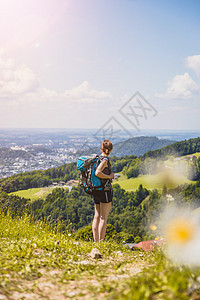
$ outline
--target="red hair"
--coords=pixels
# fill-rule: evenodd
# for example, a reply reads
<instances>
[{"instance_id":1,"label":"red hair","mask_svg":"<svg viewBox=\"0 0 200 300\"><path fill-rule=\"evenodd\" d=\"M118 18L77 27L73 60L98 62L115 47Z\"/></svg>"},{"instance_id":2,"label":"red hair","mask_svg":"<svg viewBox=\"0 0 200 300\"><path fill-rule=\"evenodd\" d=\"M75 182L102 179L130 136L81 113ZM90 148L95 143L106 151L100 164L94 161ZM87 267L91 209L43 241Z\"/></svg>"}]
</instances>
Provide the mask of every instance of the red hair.
<instances>
[{"instance_id":1,"label":"red hair","mask_svg":"<svg viewBox=\"0 0 200 300\"><path fill-rule=\"evenodd\" d=\"M102 151L108 155L109 155L113 148L113 144L109 141L111 140L104 140L101 145L101 148L100 148Z\"/></svg>"}]
</instances>

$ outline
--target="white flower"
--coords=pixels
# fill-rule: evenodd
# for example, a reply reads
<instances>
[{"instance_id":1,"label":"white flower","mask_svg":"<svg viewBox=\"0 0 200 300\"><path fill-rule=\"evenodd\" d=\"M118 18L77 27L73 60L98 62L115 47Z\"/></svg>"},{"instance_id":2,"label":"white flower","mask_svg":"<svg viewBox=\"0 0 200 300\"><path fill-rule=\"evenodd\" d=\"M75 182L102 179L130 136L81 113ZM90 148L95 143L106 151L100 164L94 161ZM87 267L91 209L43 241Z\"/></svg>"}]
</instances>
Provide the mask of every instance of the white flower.
<instances>
[{"instance_id":1,"label":"white flower","mask_svg":"<svg viewBox=\"0 0 200 300\"><path fill-rule=\"evenodd\" d=\"M169 214L164 217L165 221L163 223L163 233L167 243L167 255L173 260L177 263L193 266L197 266L200 265L200 222L199 213L193 213L189 210L183 209L174 209L169 216Z\"/></svg>"},{"instance_id":2,"label":"white flower","mask_svg":"<svg viewBox=\"0 0 200 300\"><path fill-rule=\"evenodd\" d=\"M168 201L174 201L174 199L171 194L166 194L167 200Z\"/></svg>"}]
</instances>

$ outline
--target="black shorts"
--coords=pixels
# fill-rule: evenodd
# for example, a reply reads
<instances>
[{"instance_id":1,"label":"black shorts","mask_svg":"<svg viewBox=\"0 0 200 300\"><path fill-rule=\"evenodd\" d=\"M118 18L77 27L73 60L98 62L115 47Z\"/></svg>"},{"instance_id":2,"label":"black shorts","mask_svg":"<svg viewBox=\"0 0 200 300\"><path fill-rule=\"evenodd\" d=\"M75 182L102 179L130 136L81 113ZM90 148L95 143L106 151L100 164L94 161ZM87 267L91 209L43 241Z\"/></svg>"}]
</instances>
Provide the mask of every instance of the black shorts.
<instances>
[{"instance_id":1,"label":"black shorts","mask_svg":"<svg viewBox=\"0 0 200 300\"><path fill-rule=\"evenodd\" d=\"M100 204L100 202L105 203L113 202L112 201L113 195L113 191L111 190L106 191L102 190L94 190L92 194L94 199L95 204Z\"/></svg>"}]
</instances>

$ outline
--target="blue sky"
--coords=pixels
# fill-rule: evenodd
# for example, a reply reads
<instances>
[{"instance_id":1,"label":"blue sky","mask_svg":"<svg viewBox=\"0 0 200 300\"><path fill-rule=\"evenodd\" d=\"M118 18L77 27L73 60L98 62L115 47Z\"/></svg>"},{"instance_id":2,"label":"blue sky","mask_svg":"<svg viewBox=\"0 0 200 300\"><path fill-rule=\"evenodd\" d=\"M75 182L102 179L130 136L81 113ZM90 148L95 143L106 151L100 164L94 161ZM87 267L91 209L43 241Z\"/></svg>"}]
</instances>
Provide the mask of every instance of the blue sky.
<instances>
[{"instance_id":1,"label":"blue sky","mask_svg":"<svg viewBox=\"0 0 200 300\"><path fill-rule=\"evenodd\" d=\"M31 128L35 127L54 128L98 128L113 116L127 128L131 128L131 123L120 114L119 110L136 91L140 92L144 97L158 112L155 117L150 113L147 118L140 118L140 129L199 129L200 99L200 1L196 0L167 0L65 0L1 0L0 9L0 127L20 127Z\"/></svg>"}]
</instances>

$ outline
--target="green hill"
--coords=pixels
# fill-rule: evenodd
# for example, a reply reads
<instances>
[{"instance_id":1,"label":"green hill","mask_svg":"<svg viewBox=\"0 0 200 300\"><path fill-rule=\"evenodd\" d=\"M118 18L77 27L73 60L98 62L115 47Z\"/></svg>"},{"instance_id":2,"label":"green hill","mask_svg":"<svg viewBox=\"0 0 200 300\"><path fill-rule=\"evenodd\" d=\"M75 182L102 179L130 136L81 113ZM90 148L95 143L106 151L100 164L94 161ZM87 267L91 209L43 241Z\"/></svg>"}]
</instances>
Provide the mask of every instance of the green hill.
<instances>
[{"instance_id":1,"label":"green hill","mask_svg":"<svg viewBox=\"0 0 200 300\"><path fill-rule=\"evenodd\" d=\"M131 138L123 142L115 144L112 153L112 155L116 155L119 157L127 155L132 155L141 156L147 152L147 151L151 151L163 148L165 146L170 145L175 143L175 141L163 139L160 139L156 137L140 136L141 137L137 137Z\"/></svg>"},{"instance_id":2,"label":"green hill","mask_svg":"<svg viewBox=\"0 0 200 300\"><path fill-rule=\"evenodd\" d=\"M148 151L159 149L165 146L175 143L175 141L163 139L160 139L156 137L142 136L138 137L134 137L121 142L115 143L113 146L113 150L111 154L111 156L123 157L124 156L131 155L140 156L144 154ZM90 154L95 153L100 154L100 149L96 147L88 150L85 152L78 151L77 154Z\"/></svg>"},{"instance_id":3,"label":"green hill","mask_svg":"<svg viewBox=\"0 0 200 300\"><path fill-rule=\"evenodd\" d=\"M166 146L161 149L160 149L153 151L149 151L145 153L144 158L150 157L151 158L164 158L169 155L175 156L177 157L187 155L198 152L200 152L200 137L196 138L194 138L187 140L182 141L174 143L171 145Z\"/></svg>"},{"instance_id":4,"label":"green hill","mask_svg":"<svg viewBox=\"0 0 200 300\"><path fill-rule=\"evenodd\" d=\"M161 172L154 175L139 175L138 177L134 178L127 179L127 177L122 175L118 180L116 183L120 185L121 187L122 188L128 191L130 190L134 190L138 189L140 185L141 185L149 190L156 189L162 189L164 185L168 188L174 188L178 186L179 185L187 183L188 184L196 183L196 181L193 181L189 180L184 176L179 176L177 177L171 174L165 172Z\"/></svg>"},{"instance_id":5,"label":"green hill","mask_svg":"<svg viewBox=\"0 0 200 300\"><path fill-rule=\"evenodd\" d=\"M160 212L165 207L193 207L198 208L200 204L200 181L190 183L187 179L173 174L172 170L180 169L179 163L185 162L199 170L199 157L199 149L191 157L191 149L198 149L198 139L183 143L185 155L181 157L182 149L177 157L169 155L170 151L177 149L177 144L165 153L165 149L155 156L112 158L112 164L117 172L121 171L123 175L113 186L113 201L108 220L108 225L105 243L93 243L91 224L94 214L94 206L93 199L83 191L82 187L73 187L70 192L63 188L55 188L45 195L46 191L43 187L50 182L60 179L77 178L76 164L70 164L44 171L33 172L22 174L1 180L0 203L0 249L1 253L0 268L0 298L5 299L95 299L149 299L200 299L199 280L200 270L197 266L193 269L177 265L165 256L165 252L158 248L150 252L132 251L123 246L122 241L137 243L142 240L151 240L159 236L159 230L151 231L151 224L155 229L159 224ZM126 171L137 171L137 167L141 171L148 173L133 178L127 179ZM102 254L102 258L98 260L91 257L90 253L93 248L97 248ZM20 190L21 197L6 193ZM139 185L136 190L127 192L124 188L131 189L136 186L136 180ZM27 189L36 185L40 190ZM159 171L164 165L168 172ZM169 195L173 201L169 202ZM168 186L163 187L168 182Z\"/></svg>"},{"instance_id":6,"label":"green hill","mask_svg":"<svg viewBox=\"0 0 200 300\"><path fill-rule=\"evenodd\" d=\"M198 180L198 175L200 171L199 153L198 152L191 155L187 155L179 157L167 156L165 160L158 160L155 158L147 158L143 160L138 158L131 162L130 165L123 169L121 176L116 183L119 183L121 187L127 190L133 190L138 188L140 184L141 184L148 189L162 189L164 185L168 188L174 188L179 185L183 184L188 183L188 184L195 183L194 174L196 169L196 180ZM138 171L138 173L135 172Z\"/></svg>"},{"instance_id":7,"label":"green hill","mask_svg":"<svg viewBox=\"0 0 200 300\"><path fill-rule=\"evenodd\" d=\"M164 197L166 193L172 193L176 198L177 203L191 203L198 207L200 204L199 188L200 160L194 157L198 156L198 151L196 155L180 157L167 156L158 160L154 158L144 157L127 156L122 158L112 157L112 165L114 172L121 172L122 177L113 183L114 196L112 208L109 217L109 221L114 227L117 233L122 234L119 239L134 240L138 238L150 238L148 230L149 223L156 211L160 209L160 205L165 201ZM64 178L67 179L78 178L79 175L76 169L76 164L74 163L43 171L38 171L16 175L1 181L0 205L4 211L10 210L15 215L23 215L24 211L34 215L35 220L42 220L48 223L55 223L62 221L63 231L69 223L73 223L73 227L76 232L84 226L91 224L94 212L94 205L92 197L87 195L81 187L74 187L69 193L68 189L58 188L51 190L43 188L53 181L57 181ZM144 212L144 200L149 196L149 205ZM182 167L182 162L188 165L187 173ZM196 140L191 141L197 145ZM14 192L15 195L9 194Z\"/></svg>"},{"instance_id":8,"label":"green hill","mask_svg":"<svg viewBox=\"0 0 200 300\"><path fill-rule=\"evenodd\" d=\"M76 168L76 163L70 163L59 167L50 169L43 171L36 171L23 173L19 174L6 178L0 180L0 186L1 190L8 192L13 192L26 189L43 187L47 186L53 182L62 180L67 181L71 179L79 179L79 173ZM176 157L200 152L200 137L195 139L191 139L187 141L183 141L175 143L154 151L149 151L139 158L138 157L139 163L136 167L137 160L135 155L120 157L111 157L113 172L120 172L124 169L128 177L137 177L140 173L140 175L144 175L145 173L142 174L140 169L141 161L143 165L143 161L148 158L155 159L166 160L168 156L172 155ZM147 137L146 141L149 140L154 140L156 139ZM196 178L198 179L198 174L195 174ZM141 171L146 173L146 170Z\"/></svg>"}]
</instances>

